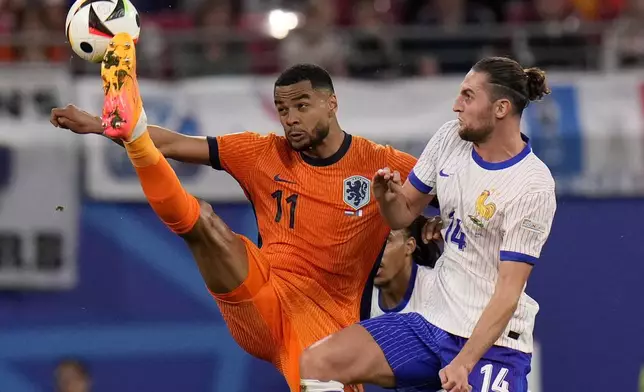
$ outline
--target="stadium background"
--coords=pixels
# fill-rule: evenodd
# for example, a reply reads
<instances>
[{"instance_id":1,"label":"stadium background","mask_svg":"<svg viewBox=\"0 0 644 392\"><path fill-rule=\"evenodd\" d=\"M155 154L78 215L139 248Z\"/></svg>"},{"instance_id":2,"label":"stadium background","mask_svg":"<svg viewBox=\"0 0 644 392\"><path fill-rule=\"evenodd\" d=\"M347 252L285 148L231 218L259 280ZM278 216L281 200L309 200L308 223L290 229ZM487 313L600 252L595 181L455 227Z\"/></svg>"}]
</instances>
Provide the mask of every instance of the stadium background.
<instances>
[{"instance_id":1,"label":"stadium background","mask_svg":"<svg viewBox=\"0 0 644 392\"><path fill-rule=\"evenodd\" d=\"M260 0L134 0L144 22L139 51L145 104L151 121L189 134L212 135L249 129L261 132L281 131L273 113L271 87L275 72L294 62L317 62L334 73L340 101L340 121L346 130L418 154L432 133L447 119L460 77L478 57L487 54L510 54L527 65L538 65L550 70L554 93L542 104L531 106L524 117L525 130L532 138L535 151L548 163L557 179L559 206L552 234L527 289L542 304L535 333L539 346L532 388L534 392L644 391L640 370L644 363L644 233L644 79L639 66L644 60L644 0L374 0L264 1ZM183 244L161 225L145 202L122 151L99 137L77 137L48 126L49 108L71 102L96 113L101 98L96 66L73 59L65 46L63 30L66 1L0 0L0 305L0 392L41 392L55 390L54 370L62 358L77 358L88 366L94 392L175 391L285 391L285 385L271 366L248 357L232 341ZM236 231L256 238L255 218L234 181L207 168L176 165L184 183L198 195L212 201L216 211Z\"/></svg>"}]
</instances>

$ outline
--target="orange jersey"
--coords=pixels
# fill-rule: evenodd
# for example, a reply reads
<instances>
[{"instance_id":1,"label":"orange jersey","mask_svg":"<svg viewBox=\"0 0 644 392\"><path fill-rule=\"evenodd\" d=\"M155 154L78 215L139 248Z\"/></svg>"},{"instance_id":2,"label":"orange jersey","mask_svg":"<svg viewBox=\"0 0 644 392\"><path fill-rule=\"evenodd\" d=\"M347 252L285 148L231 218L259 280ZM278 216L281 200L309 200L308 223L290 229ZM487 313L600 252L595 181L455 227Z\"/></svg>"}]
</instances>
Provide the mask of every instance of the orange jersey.
<instances>
[{"instance_id":1,"label":"orange jersey","mask_svg":"<svg viewBox=\"0 0 644 392\"><path fill-rule=\"evenodd\" d=\"M337 322L338 329L358 321L361 296L369 275L383 248L390 229L380 214L376 201L371 192L372 177L379 168L387 167L399 171L404 180L417 160L410 155L375 143L361 137L347 135L339 151L328 159L315 159L292 150L284 137L271 134L264 136L249 131L210 138L212 166L229 172L237 180L254 206L260 236L259 245L262 253L270 263L271 274L287 283L284 295L292 299L292 309L286 309L287 313L307 311L297 308L298 301L291 297L305 296Z\"/></svg>"}]
</instances>

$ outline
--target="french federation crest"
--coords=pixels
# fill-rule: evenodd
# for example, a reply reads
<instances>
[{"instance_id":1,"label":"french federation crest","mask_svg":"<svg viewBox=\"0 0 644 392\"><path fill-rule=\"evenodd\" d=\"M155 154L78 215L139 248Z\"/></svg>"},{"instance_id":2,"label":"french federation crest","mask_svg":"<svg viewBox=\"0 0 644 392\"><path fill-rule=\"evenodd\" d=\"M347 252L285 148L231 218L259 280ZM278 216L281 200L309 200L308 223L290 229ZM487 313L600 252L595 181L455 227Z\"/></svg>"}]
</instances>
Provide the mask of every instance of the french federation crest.
<instances>
[{"instance_id":1,"label":"french federation crest","mask_svg":"<svg viewBox=\"0 0 644 392\"><path fill-rule=\"evenodd\" d=\"M475 203L475 208L476 214L472 215L469 215L470 220L480 228L485 228L485 221L489 221L493 217L497 210L496 204L491 202L486 202L492 192L488 190L484 190L477 199Z\"/></svg>"},{"instance_id":2,"label":"french federation crest","mask_svg":"<svg viewBox=\"0 0 644 392\"><path fill-rule=\"evenodd\" d=\"M357 175L346 178L343 182L344 189L343 198L345 203L355 210L359 210L365 206L370 202L370 189L371 181L363 176Z\"/></svg>"}]
</instances>

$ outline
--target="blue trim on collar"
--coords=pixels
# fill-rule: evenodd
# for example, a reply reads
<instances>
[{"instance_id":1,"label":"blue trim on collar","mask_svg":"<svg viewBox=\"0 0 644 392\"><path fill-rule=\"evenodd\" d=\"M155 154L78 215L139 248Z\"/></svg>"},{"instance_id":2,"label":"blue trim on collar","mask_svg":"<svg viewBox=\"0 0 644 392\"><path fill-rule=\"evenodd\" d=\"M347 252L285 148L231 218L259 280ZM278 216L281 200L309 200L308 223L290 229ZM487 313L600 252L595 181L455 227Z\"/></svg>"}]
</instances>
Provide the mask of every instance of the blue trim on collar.
<instances>
[{"instance_id":1,"label":"blue trim on collar","mask_svg":"<svg viewBox=\"0 0 644 392\"><path fill-rule=\"evenodd\" d=\"M488 170L500 170L508 168L518 163L526 157L532 150L530 141L528 137L522 133L521 136L522 139L526 144L522 151L515 156L507 160L500 162L494 162L494 163L485 161L475 150L474 146L472 146L472 157L475 162L482 168Z\"/></svg>"},{"instance_id":2,"label":"blue trim on collar","mask_svg":"<svg viewBox=\"0 0 644 392\"><path fill-rule=\"evenodd\" d=\"M382 301L381 291L378 289L378 305L381 310L386 313L397 313L403 310L407 305L410 299L414 289L418 269L418 265L412 261L412 269L408 286L404 296L400 303L393 308L389 309L384 308Z\"/></svg>"}]
</instances>

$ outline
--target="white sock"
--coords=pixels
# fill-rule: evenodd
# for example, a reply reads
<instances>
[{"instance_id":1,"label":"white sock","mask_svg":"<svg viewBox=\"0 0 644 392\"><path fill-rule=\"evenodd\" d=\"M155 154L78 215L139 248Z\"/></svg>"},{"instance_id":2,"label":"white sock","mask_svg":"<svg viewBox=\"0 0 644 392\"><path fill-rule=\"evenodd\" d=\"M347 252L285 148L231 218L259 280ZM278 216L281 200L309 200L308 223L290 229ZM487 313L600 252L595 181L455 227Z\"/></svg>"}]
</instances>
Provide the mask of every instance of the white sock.
<instances>
[{"instance_id":1,"label":"white sock","mask_svg":"<svg viewBox=\"0 0 644 392\"><path fill-rule=\"evenodd\" d=\"M301 379L300 383L303 392L344 392L344 384L334 381L322 382L322 381L306 379Z\"/></svg>"},{"instance_id":2,"label":"white sock","mask_svg":"<svg viewBox=\"0 0 644 392\"><path fill-rule=\"evenodd\" d=\"M138 121L133 131L130 139L129 142L131 142L135 140L143 134L147 129L147 117L144 109L143 107Z\"/></svg>"}]
</instances>

